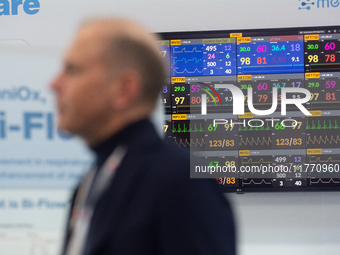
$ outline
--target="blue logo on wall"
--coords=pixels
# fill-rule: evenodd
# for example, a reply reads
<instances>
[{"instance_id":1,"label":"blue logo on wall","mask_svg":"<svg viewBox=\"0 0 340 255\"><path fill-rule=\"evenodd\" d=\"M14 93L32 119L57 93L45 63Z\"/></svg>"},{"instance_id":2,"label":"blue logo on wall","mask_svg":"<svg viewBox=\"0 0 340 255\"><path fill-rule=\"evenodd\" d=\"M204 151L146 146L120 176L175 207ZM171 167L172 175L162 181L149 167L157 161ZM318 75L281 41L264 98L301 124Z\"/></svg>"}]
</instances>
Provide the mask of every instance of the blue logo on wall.
<instances>
[{"instance_id":1,"label":"blue logo on wall","mask_svg":"<svg viewBox=\"0 0 340 255\"><path fill-rule=\"evenodd\" d=\"M38 13L40 9L40 4L39 0L0 0L0 16L5 15L18 15L18 12L21 12L21 7L23 10L23 12L29 15L33 15Z\"/></svg>"},{"instance_id":2,"label":"blue logo on wall","mask_svg":"<svg viewBox=\"0 0 340 255\"><path fill-rule=\"evenodd\" d=\"M297 9L302 10L311 10L312 7L321 8L325 8L338 7L340 3L339 4L339 0L321 0L313 1L313 2L310 0L298 0L301 4L301 6Z\"/></svg>"}]
</instances>

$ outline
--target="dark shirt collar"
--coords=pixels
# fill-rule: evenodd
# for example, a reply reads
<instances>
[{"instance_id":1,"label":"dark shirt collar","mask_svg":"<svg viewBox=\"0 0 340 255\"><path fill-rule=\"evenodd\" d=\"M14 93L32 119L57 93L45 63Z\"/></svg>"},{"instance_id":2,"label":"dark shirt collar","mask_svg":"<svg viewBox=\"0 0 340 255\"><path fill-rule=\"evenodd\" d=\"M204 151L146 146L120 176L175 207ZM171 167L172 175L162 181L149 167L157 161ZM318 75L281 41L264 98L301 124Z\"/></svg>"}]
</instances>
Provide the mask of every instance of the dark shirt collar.
<instances>
[{"instance_id":1,"label":"dark shirt collar","mask_svg":"<svg viewBox=\"0 0 340 255\"><path fill-rule=\"evenodd\" d=\"M148 125L149 125L150 121L147 119L145 119L134 123L123 129L123 130L116 134L110 137L104 141L92 148L91 149L96 155L96 163L97 169L100 169L106 160L117 146L124 143L125 144L131 134L142 128L143 128Z\"/></svg>"}]
</instances>

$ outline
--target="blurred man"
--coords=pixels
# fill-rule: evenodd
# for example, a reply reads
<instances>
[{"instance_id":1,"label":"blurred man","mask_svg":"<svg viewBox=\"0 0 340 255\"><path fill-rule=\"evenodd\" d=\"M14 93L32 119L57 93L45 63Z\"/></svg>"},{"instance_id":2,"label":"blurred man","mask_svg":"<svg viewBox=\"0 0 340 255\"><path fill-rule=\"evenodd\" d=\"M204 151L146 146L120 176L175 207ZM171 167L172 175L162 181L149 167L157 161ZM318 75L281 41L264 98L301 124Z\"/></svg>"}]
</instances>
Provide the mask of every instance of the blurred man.
<instances>
[{"instance_id":1,"label":"blurred man","mask_svg":"<svg viewBox=\"0 0 340 255\"><path fill-rule=\"evenodd\" d=\"M93 20L81 28L65 56L63 69L53 83L51 88L56 92L59 117L59 129L81 136L96 155L96 165L85 175L78 188L73 201L63 253L68 255L87 254L127 254L131 255L144 254L167 254L171 255L190 254L235 254L234 226L229 205L213 181L189 179L190 158L188 152L182 151L163 142L156 133L148 118L154 108L161 88L165 80L165 68L157 47L157 37L138 25L129 21L118 19Z\"/></svg>"}]
</instances>

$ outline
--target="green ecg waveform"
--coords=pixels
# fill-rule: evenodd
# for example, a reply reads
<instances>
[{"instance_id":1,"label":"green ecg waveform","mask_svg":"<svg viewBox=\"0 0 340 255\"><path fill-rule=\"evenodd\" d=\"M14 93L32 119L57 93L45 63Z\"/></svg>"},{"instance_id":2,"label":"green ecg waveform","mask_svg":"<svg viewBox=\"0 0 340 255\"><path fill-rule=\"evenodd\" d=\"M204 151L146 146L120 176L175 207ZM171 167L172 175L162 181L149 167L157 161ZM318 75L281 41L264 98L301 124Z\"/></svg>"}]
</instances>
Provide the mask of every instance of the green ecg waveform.
<instances>
[{"instance_id":1,"label":"green ecg waveform","mask_svg":"<svg viewBox=\"0 0 340 255\"><path fill-rule=\"evenodd\" d=\"M312 120L310 124L308 120L307 119L306 125L306 129L308 130L312 129L311 130L332 129L339 129L339 125L337 124L337 120L334 120L334 124L332 124L332 120L330 120L329 119L328 124L326 120L321 121L319 120Z\"/></svg>"},{"instance_id":2,"label":"green ecg waveform","mask_svg":"<svg viewBox=\"0 0 340 255\"><path fill-rule=\"evenodd\" d=\"M196 124L195 122L193 130L191 127L191 122L188 126L188 129L184 123L182 128L180 123L179 125L178 123L177 128L177 130L174 123L172 131L174 133L183 133L200 132L205 132L205 131L202 126L202 124L200 124L199 129Z\"/></svg>"}]
</instances>

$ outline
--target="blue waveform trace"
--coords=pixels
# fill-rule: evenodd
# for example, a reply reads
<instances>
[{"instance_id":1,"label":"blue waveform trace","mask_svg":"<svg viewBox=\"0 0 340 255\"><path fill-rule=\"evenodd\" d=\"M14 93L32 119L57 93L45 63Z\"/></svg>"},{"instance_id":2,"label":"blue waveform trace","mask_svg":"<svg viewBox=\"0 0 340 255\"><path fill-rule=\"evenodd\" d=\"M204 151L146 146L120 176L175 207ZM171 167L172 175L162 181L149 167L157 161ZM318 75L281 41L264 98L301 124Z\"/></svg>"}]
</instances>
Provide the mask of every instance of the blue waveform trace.
<instances>
[{"instance_id":1,"label":"blue waveform trace","mask_svg":"<svg viewBox=\"0 0 340 255\"><path fill-rule=\"evenodd\" d=\"M194 47L192 51L187 51L185 48L185 47L180 51L175 51L175 48L180 48L178 47L174 47L173 49L173 53L183 53L183 51L186 53L201 52L203 52L196 49L198 48Z\"/></svg>"},{"instance_id":2,"label":"blue waveform trace","mask_svg":"<svg viewBox=\"0 0 340 255\"><path fill-rule=\"evenodd\" d=\"M180 61L185 61L185 63L188 63L190 61L195 61L197 63L203 60L203 59L204 58L200 59L195 58L187 60L186 58L183 58L179 60L175 60L175 64Z\"/></svg>"},{"instance_id":3,"label":"blue waveform trace","mask_svg":"<svg viewBox=\"0 0 340 255\"><path fill-rule=\"evenodd\" d=\"M186 73L184 72L191 73L195 73L197 70L198 73L202 73L204 70L204 69L201 71L199 71L196 67L195 70L192 72L189 71L185 68L183 71L183 72L178 71L174 69L174 72L179 73Z\"/></svg>"}]
</instances>

